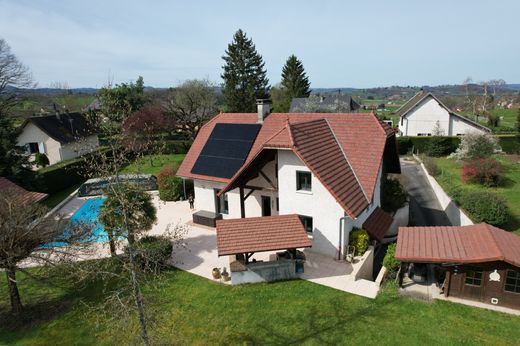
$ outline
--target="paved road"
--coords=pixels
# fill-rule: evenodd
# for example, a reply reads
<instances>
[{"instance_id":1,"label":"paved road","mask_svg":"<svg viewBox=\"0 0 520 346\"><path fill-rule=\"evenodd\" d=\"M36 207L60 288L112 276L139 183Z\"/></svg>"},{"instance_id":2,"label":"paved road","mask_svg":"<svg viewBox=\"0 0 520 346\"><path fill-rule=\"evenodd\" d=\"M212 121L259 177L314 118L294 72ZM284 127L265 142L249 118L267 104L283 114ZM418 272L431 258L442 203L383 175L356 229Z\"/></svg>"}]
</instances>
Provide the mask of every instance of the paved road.
<instances>
[{"instance_id":1,"label":"paved road","mask_svg":"<svg viewBox=\"0 0 520 346\"><path fill-rule=\"evenodd\" d=\"M415 226L452 225L442 209L423 171L419 165L415 161L401 160L401 170L402 168L401 180L410 197L410 225Z\"/></svg>"}]
</instances>

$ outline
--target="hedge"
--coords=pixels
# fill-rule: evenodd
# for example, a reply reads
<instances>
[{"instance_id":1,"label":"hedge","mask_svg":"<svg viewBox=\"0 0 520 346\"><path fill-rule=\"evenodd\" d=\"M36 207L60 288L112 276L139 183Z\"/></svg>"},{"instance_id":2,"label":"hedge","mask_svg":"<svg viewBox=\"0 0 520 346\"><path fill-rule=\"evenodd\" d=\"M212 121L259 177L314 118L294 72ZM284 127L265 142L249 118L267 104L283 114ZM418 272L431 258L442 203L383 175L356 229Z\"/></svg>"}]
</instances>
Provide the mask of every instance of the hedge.
<instances>
[{"instance_id":1,"label":"hedge","mask_svg":"<svg viewBox=\"0 0 520 346\"><path fill-rule=\"evenodd\" d=\"M431 137L423 136L419 137L409 136L404 136L402 137L398 137L398 146L400 155L405 155L413 149L415 153L427 153L430 143L436 137L430 136ZM515 154L519 152L520 148L520 136L514 135L498 135L499 143L504 152L510 154ZM454 152L460 143L461 137L446 137L448 143L451 149L450 152Z\"/></svg>"}]
</instances>

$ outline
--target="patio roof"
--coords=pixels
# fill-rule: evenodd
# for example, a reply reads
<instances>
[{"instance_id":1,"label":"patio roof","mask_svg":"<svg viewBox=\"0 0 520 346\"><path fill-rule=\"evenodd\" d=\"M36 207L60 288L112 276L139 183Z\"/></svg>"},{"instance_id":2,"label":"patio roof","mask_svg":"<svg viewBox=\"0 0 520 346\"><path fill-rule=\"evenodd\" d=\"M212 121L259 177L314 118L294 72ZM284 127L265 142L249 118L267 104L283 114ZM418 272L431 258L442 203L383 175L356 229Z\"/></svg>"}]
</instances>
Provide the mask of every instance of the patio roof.
<instances>
[{"instance_id":1,"label":"patio roof","mask_svg":"<svg viewBox=\"0 0 520 346\"><path fill-rule=\"evenodd\" d=\"M400 261L407 262L432 263L479 263L499 261L503 261L520 268L520 237L513 233L505 231L487 224L483 223L474 225L464 226L409 227L400 227L399 231L395 258Z\"/></svg>"},{"instance_id":2,"label":"patio roof","mask_svg":"<svg viewBox=\"0 0 520 346\"><path fill-rule=\"evenodd\" d=\"M16 201L22 204L29 203L38 202L48 197L48 194L37 192L28 191L23 188L12 182L8 179L4 177L0 177L0 192L5 193L14 194L16 197Z\"/></svg>"},{"instance_id":3,"label":"patio roof","mask_svg":"<svg viewBox=\"0 0 520 346\"><path fill-rule=\"evenodd\" d=\"M237 254L271 251L311 247L312 245L302 224L298 215L294 214L283 215L264 217L257 217L236 219L218 220L216 226L218 256L232 255Z\"/></svg>"},{"instance_id":4,"label":"patio roof","mask_svg":"<svg viewBox=\"0 0 520 346\"><path fill-rule=\"evenodd\" d=\"M370 236L380 242L382 242L385 234L388 230L392 224L393 220L392 216L379 207L378 206L366 220L363 224L362 227Z\"/></svg>"}]
</instances>

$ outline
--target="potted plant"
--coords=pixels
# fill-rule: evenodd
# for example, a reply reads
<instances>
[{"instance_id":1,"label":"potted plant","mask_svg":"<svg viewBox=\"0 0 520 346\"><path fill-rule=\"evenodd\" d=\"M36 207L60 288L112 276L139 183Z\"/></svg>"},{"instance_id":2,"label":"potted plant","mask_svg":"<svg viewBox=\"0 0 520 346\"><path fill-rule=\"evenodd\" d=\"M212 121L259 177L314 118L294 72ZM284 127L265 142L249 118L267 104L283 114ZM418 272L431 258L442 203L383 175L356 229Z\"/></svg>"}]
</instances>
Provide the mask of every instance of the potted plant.
<instances>
[{"instance_id":1,"label":"potted plant","mask_svg":"<svg viewBox=\"0 0 520 346\"><path fill-rule=\"evenodd\" d=\"M220 270L220 268L213 268L212 273L213 278L216 279L220 279L221 275Z\"/></svg>"},{"instance_id":2,"label":"potted plant","mask_svg":"<svg viewBox=\"0 0 520 346\"><path fill-rule=\"evenodd\" d=\"M227 271L225 266L222 271L221 275L224 281L226 282L230 280L230 275Z\"/></svg>"}]
</instances>

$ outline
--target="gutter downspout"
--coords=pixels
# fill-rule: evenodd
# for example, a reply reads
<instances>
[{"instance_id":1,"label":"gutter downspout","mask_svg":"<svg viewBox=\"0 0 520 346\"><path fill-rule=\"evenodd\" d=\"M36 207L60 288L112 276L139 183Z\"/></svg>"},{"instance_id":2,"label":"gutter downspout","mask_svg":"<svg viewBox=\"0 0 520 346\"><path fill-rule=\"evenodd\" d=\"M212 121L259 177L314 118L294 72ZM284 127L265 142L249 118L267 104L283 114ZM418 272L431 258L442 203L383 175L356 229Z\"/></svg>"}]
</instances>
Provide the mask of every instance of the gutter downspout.
<instances>
[{"instance_id":1,"label":"gutter downspout","mask_svg":"<svg viewBox=\"0 0 520 346\"><path fill-rule=\"evenodd\" d=\"M342 249L342 239L343 227L345 220L349 219L349 217L348 216L344 216L339 219L339 237L338 256L337 260L341 261ZM350 231L346 234L347 243L348 245L349 235Z\"/></svg>"}]
</instances>

